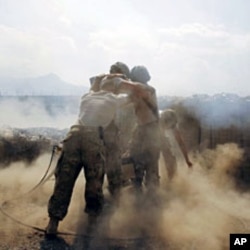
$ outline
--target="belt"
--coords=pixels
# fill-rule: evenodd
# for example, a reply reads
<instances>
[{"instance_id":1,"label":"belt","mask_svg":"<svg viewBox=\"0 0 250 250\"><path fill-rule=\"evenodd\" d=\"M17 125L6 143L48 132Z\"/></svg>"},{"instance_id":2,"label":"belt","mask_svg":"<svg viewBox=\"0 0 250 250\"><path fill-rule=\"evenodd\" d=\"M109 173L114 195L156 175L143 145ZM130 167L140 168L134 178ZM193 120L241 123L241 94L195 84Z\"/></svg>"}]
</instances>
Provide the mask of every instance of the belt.
<instances>
[{"instance_id":1,"label":"belt","mask_svg":"<svg viewBox=\"0 0 250 250\"><path fill-rule=\"evenodd\" d=\"M95 126L78 125L73 125L72 127L71 125L71 130L75 130L74 129L78 130L87 131L85 130L97 131L101 140L105 139L104 138L104 130L102 126L95 127Z\"/></svg>"}]
</instances>

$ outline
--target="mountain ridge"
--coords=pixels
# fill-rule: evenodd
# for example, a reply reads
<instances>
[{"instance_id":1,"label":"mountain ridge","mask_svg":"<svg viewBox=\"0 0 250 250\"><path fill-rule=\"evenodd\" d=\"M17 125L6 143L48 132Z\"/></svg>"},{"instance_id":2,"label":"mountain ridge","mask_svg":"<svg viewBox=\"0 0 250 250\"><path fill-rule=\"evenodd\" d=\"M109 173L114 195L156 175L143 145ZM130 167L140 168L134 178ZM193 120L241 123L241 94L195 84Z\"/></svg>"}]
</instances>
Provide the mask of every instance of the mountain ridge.
<instances>
[{"instance_id":1,"label":"mountain ridge","mask_svg":"<svg viewBox=\"0 0 250 250\"><path fill-rule=\"evenodd\" d=\"M32 96L53 95L81 95L88 91L88 87L75 85L71 83L67 82L63 80L57 75L53 73L48 73L50 74L43 75L36 77L19 78L9 77L0 77L0 95L5 96L11 95L16 96Z\"/></svg>"}]
</instances>

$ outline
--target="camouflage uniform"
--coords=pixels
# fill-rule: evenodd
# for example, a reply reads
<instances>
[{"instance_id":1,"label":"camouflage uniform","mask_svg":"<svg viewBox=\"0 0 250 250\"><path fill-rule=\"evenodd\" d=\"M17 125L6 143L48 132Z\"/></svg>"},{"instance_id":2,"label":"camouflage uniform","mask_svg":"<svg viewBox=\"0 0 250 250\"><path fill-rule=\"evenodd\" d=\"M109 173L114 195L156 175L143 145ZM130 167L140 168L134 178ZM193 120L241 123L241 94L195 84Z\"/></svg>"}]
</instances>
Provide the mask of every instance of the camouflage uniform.
<instances>
[{"instance_id":1,"label":"camouflage uniform","mask_svg":"<svg viewBox=\"0 0 250 250\"><path fill-rule=\"evenodd\" d=\"M49 216L56 219L61 220L66 216L75 182L83 166L86 180L85 193L85 199L86 203L85 212L91 215L98 215L102 210L104 198L102 188L104 177L104 173L105 149L100 128L82 126L77 124L76 126L72 126L63 144L63 150L57 165L55 175L56 179L54 191L49 201L48 208Z\"/></svg>"},{"instance_id":2,"label":"camouflage uniform","mask_svg":"<svg viewBox=\"0 0 250 250\"><path fill-rule=\"evenodd\" d=\"M134 163L135 177L135 185L137 188L141 188L142 182L145 174L146 186L150 189L157 187L159 184L159 174L158 163L160 152L160 133L158 120L141 126L137 126L134 134L130 149L130 153Z\"/></svg>"}]
</instances>

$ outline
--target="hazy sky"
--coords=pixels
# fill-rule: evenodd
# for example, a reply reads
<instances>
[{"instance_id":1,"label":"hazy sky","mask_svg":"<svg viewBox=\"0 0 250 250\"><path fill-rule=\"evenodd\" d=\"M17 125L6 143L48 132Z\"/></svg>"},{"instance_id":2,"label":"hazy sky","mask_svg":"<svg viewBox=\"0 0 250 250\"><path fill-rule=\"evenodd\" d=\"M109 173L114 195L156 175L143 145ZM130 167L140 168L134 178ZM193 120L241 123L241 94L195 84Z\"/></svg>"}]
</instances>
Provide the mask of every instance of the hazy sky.
<instances>
[{"instance_id":1,"label":"hazy sky","mask_svg":"<svg viewBox=\"0 0 250 250\"><path fill-rule=\"evenodd\" d=\"M157 89L158 95L178 95L187 96L201 93L210 95L223 92L235 93L243 96L250 95L250 14L250 0L244 0L108 0L0 0L0 76L13 76L17 77L38 76L52 72L57 74L64 80L74 84L89 85L88 80L91 76L108 71L111 64L117 61L124 61L130 68L136 65L145 65L150 71L152 78L150 83Z\"/></svg>"}]
</instances>

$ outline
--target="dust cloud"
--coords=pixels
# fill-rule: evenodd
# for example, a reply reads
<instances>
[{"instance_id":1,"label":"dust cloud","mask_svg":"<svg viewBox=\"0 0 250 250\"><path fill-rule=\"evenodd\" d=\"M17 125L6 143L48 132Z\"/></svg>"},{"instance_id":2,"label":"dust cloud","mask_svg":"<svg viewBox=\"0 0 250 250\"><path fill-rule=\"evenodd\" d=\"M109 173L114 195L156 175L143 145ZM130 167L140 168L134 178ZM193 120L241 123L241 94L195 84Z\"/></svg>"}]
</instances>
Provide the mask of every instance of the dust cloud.
<instances>
[{"instance_id":1,"label":"dust cloud","mask_svg":"<svg viewBox=\"0 0 250 250\"><path fill-rule=\"evenodd\" d=\"M113 218L113 234L117 237L129 237L146 235L147 236L156 237L165 244L166 249L190 249L219 250L229 249L229 234L245 232L249 231L250 221L249 209L250 201L250 196L246 193L240 193L236 188L234 178L232 174L239 165L243 154L242 150L238 148L236 144L219 145L215 150L207 150L198 155L192 157L194 163L193 170L188 169L187 166L179 164L178 173L173 180L169 183L165 177L166 173L161 162L161 188L157 197L161 202L154 201L151 205L144 201L140 211L135 209L135 200L129 193L122 197L121 206L117 211Z\"/></svg>"},{"instance_id":2,"label":"dust cloud","mask_svg":"<svg viewBox=\"0 0 250 250\"><path fill-rule=\"evenodd\" d=\"M194 169L190 169L184 164L179 161L177 175L169 182L162 160L160 161L161 183L160 190L152 197L145 195L138 198L131 186L124 187L121 194L120 200L111 214L108 223L108 228L103 232L105 237L117 239L132 239L142 237L156 238L168 249L184 249L223 250L229 249L229 234L249 232L250 228L250 216L249 212L250 202L250 195L246 192L241 192L236 188L234 173L239 167L244 151L234 143L219 145L213 150L209 149L191 155ZM2 209L17 220L23 223L44 229L48 221L47 210L47 203L53 189L54 179L52 178L34 192L26 194L29 190L37 184L46 170L51 155L43 155L30 168L21 163L12 164L10 167L0 170L0 199L2 203ZM67 217L59 224L59 232L73 232L82 233L80 225L86 224L86 216L83 211L84 207L84 181L83 172L78 178ZM19 234L23 234L31 228L19 224L3 214L0 214L0 235L11 233L10 240ZM107 197L107 187L105 182L104 190ZM56 156L52 165L56 164Z\"/></svg>"},{"instance_id":3,"label":"dust cloud","mask_svg":"<svg viewBox=\"0 0 250 250\"><path fill-rule=\"evenodd\" d=\"M44 183L33 190L34 187L40 182L48 167L51 155L47 154L44 154L36 160L33 164L28 166L24 163L20 162L12 164L7 168L0 169L0 197L2 214L0 212L0 235L4 235L11 240L15 239L16 236L23 235L31 230L31 227L36 227L42 230L44 230L48 222L47 207L48 200L53 191L54 177L52 177ZM79 187L82 185L77 183L73 198L72 199L72 204L68 216L62 223L62 228L68 231L74 231L77 223L77 217L71 215L77 213L76 204L79 208L79 203L74 201L78 195L82 199L82 193L79 194ZM54 170L58 156L57 154L52 161L50 173Z\"/></svg>"}]
</instances>

